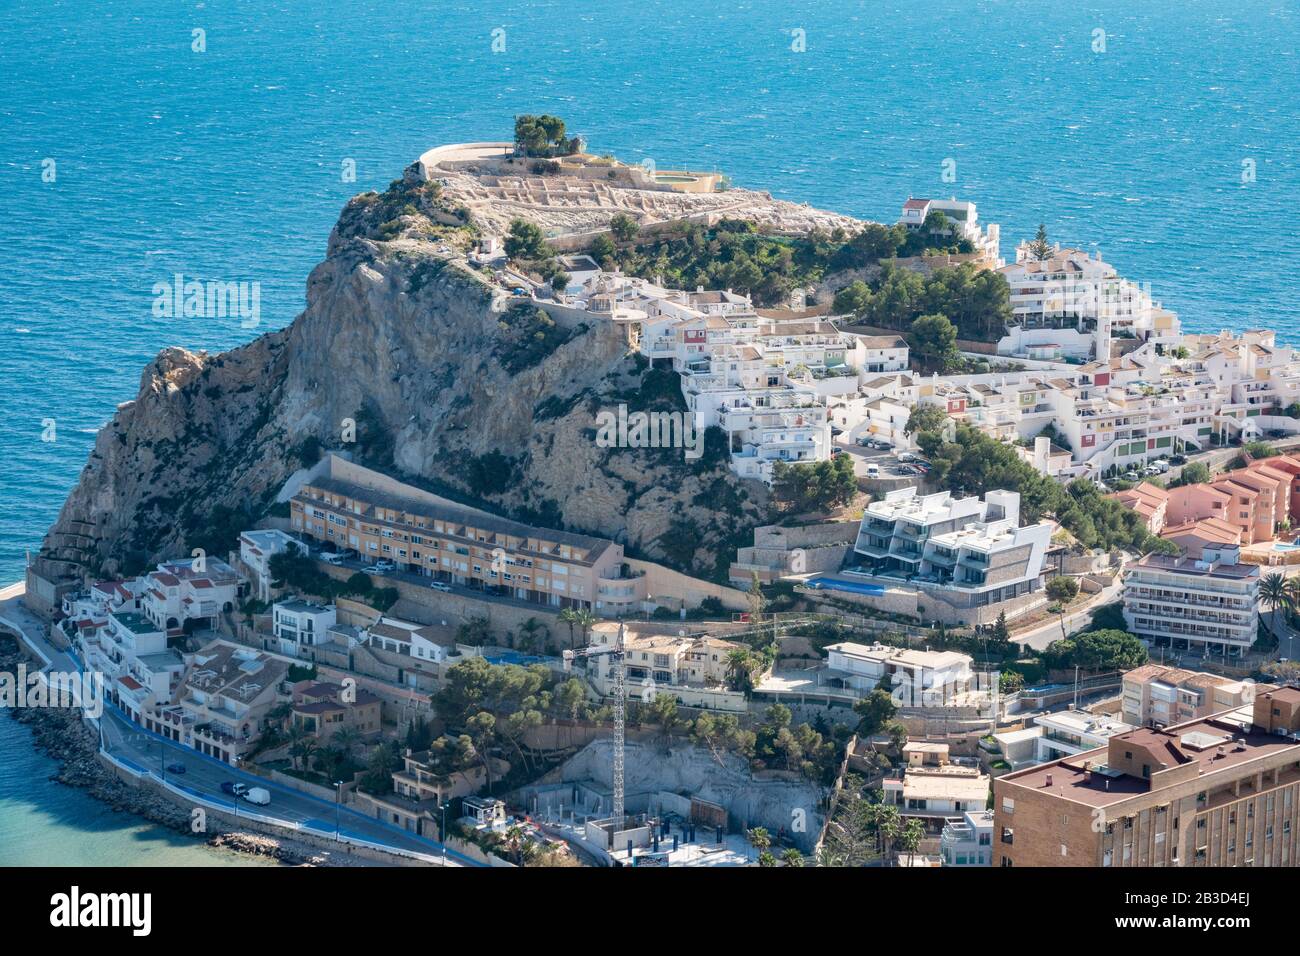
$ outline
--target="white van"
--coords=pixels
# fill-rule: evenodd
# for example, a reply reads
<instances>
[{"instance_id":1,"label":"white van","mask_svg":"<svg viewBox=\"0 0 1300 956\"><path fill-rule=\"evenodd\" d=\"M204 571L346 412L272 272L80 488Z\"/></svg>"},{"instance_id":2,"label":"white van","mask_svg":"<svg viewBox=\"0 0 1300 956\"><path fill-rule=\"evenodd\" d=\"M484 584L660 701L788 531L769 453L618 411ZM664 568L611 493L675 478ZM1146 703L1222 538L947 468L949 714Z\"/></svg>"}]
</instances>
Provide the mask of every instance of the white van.
<instances>
[{"instance_id":1,"label":"white van","mask_svg":"<svg viewBox=\"0 0 1300 956\"><path fill-rule=\"evenodd\" d=\"M880 477L880 468L878 464L874 463L869 463L866 467L866 476L872 479L876 479Z\"/></svg>"},{"instance_id":2,"label":"white van","mask_svg":"<svg viewBox=\"0 0 1300 956\"><path fill-rule=\"evenodd\" d=\"M270 796L269 791L263 788L255 787L249 789L244 795L244 799L249 802L258 805L263 806L270 803Z\"/></svg>"}]
</instances>

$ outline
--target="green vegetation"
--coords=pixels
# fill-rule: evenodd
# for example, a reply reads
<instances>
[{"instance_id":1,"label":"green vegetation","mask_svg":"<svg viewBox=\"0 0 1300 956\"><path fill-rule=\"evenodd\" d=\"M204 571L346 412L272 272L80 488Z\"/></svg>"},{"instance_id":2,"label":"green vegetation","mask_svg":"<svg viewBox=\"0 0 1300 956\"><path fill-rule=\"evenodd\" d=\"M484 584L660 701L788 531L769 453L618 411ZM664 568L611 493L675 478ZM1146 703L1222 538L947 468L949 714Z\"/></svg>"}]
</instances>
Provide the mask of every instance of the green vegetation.
<instances>
[{"instance_id":1,"label":"green vegetation","mask_svg":"<svg viewBox=\"0 0 1300 956\"><path fill-rule=\"evenodd\" d=\"M544 158L573 155L579 151L581 144L580 137L567 138L565 122L561 118L547 114L537 115L523 114L516 116L514 141L517 149L523 156Z\"/></svg>"},{"instance_id":2,"label":"green vegetation","mask_svg":"<svg viewBox=\"0 0 1300 956\"><path fill-rule=\"evenodd\" d=\"M773 498L786 510L796 514L820 511L847 504L852 500L857 488L852 456L840 455L830 459L807 463L789 463L778 461L774 464L772 491Z\"/></svg>"},{"instance_id":3,"label":"green vegetation","mask_svg":"<svg viewBox=\"0 0 1300 956\"><path fill-rule=\"evenodd\" d=\"M554 258L554 252L546 242L542 230L536 225L523 219L517 218L511 222L508 234L503 243L504 250L509 258L527 261L548 260Z\"/></svg>"},{"instance_id":4,"label":"green vegetation","mask_svg":"<svg viewBox=\"0 0 1300 956\"><path fill-rule=\"evenodd\" d=\"M570 332L558 326L544 310L527 302L517 302L504 312L498 322L498 334L493 352L510 374L516 374L538 364L573 337Z\"/></svg>"},{"instance_id":5,"label":"green vegetation","mask_svg":"<svg viewBox=\"0 0 1300 956\"><path fill-rule=\"evenodd\" d=\"M1085 547L1104 550L1120 547L1144 554L1153 548L1155 540L1137 513L1102 495L1096 485L1086 479L1076 479L1065 486L1041 474L1019 457L1013 446L1002 443L965 424L955 427L955 441L945 442L939 432L928 428L917 433L917 443L932 463L931 479L954 493L981 496L989 490L1015 489L1021 494L1021 518L1031 523L1045 516L1052 516Z\"/></svg>"},{"instance_id":6,"label":"green vegetation","mask_svg":"<svg viewBox=\"0 0 1300 956\"><path fill-rule=\"evenodd\" d=\"M1048 597L1056 602L1067 603L1075 598L1079 592L1079 584L1074 578L1063 576L1057 576L1049 579L1045 586L1045 591Z\"/></svg>"},{"instance_id":7,"label":"green vegetation","mask_svg":"<svg viewBox=\"0 0 1300 956\"><path fill-rule=\"evenodd\" d=\"M1078 667L1082 670L1102 672L1115 670L1126 671L1140 666L1148 661L1149 657L1146 647L1135 635L1121 630L1098 630L1085 632L1053 642L1041 652L1041 659L1047 668L1059 670Z\"/></svg>"},{"instance_id":8,"label":"green vegetation","mask_svg":"<svg viewBox=\"0 0 1300 956\"><path fill-rule=\"evenodd\" d=\"M1031 256L1038 261L1044 261L1051 257L1053 249L1048 239L1047 233L1044 224L1040 224L1036 233L1035 239L1029 245L1029 251Z\"/></svg>"},{"instance_id":9,"label":"green vegetation","mask_svg":"<svg viewBox=\"0 0 1300 956\"><path fill-rule=\"evenodd\" d=\"M859 280L837 293L834 311L852 313L859 322L906 332L923 316L941 315L950 320L959 337L983 341L994 341L1005 333L1006 323L1011 317L1009 284L1000 273L979 269L969 264L935 269L930 275L885 264L878 279L869 286Z\"/></svg>"},{"instance_id":10,"label":"green vegetation","mask_svg":"<svg viewBox=\"0 0 1300 956\"><path fill-rule=\"evenodd\" d=\"M302 593L328 601L338 598L350 598L358 600L380 611L387 611L398 600L399 594L395 587L375 587L372 577L362 572L355 573L344 583L322 572L315 561L291 545L285 552L272 556L269 563L269 569L274 580Z\"/></svg>"},{"instance_id":11,"label":"green vegetation","mask_svg":"<svg viewBox=\"0 0 1300 956\"><path fill-rule=\"evenodd\" d=\"M1169 482L1169 487L1177 487L1185 485L1202 483L1210 481L1211 475L1208 467L1203 462L1191 462L1183 466L1178 477Z\"/></svg>"},{"instance_id":12,"label":"green vegetation","mask_svg":"<svg viewBox=\"0 0 1300 956\"><path fill-rule=\"evenodd\" d=\"M924 369L944 371L960 359L956 345L957 329L946 316L938 314L920 316L912 322L909 339L913 350Z\"/></svg>"}]
</instances>

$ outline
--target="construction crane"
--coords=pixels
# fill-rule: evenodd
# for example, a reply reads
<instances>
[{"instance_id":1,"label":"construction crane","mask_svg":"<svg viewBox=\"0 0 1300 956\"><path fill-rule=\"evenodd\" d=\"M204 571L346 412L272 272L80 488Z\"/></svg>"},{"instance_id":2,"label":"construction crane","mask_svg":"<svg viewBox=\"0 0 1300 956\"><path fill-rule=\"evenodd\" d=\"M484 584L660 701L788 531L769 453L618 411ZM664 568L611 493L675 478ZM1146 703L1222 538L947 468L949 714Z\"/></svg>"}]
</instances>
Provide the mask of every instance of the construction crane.
<instances>
[{"instance_id":1,"label":"construction crane","mask_svg":"<svg viewBox=\"0 0 1300 956\"><path fill-rule=\"evenodd\" d=\"M609 655L613 667L614 689L614 731L612 773L612 816L616 828L621 828L625 819L625 796L624 773L626 705L626 657L624 649L624 624L620 620L614 643L593 645L577 650L565 650L562 654L566 671L570 669L574 658L596 658ZM592 630L603 629L600 624ZM606 624L604 630L613 626Z\"/></svg>"}]
</instances>

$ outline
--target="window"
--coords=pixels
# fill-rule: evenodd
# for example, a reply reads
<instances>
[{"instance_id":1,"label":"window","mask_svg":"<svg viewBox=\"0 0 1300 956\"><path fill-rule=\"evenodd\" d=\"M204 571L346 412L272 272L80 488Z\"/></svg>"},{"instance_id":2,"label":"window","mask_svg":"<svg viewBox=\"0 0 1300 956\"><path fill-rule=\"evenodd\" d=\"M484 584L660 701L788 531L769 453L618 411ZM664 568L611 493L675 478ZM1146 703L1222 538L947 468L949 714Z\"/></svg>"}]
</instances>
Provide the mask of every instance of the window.
<instances>
[{"instance_id":1,"label":"window","mask_svg":"<svg viewBox=\"0 0 1300 956\"><path fill-rule=\"evenodd\" d=\"M1013 845L1013 829L1008 827L1003 827L1001 833L1001 840L1002 844Z\"/></svg>"},{"instance_id":2,"label":"window","mask_svg":"<svg viewBox=\"0 0 1300 956\"><path fill-rule=\"evenodd\" d=\"M1004 813L1011 814L1014 812L1014 801L1012 798L1004 797L1002 801L1002 807Z\"/></svg>"}]
</instances>

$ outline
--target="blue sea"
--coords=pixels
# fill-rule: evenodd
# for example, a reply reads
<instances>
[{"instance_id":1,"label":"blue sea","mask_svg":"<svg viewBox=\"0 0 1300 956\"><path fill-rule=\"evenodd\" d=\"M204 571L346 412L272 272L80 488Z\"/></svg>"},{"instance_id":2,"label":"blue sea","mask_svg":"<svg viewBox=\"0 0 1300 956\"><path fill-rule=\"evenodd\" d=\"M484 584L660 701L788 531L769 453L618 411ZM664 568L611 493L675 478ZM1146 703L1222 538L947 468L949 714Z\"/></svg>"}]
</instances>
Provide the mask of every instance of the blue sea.
<instances>
[{"instance_id":1,"label":"blue sea","mask_svg":"<svg viewBox=\"0 0 1300 956\"><path fill-rule=\"evenodd\" d=\"M1300 323L1292 287L1300 266L1293 205L1300 192L1300 20L1296 0L927 0L846 0L442 2L402 0L195 2L0 2L0 256L0 583L19 578L25 549L36 548L116 405L135 396L143 364L165 345L221 351L288 322L303 308L305 282L347 197L366 189L381 189L424 150L437 143L509 137L516 112L556 112L597 151L666 168L720 169L741 185L863 217L893 222L907 196L955 195L977 201L982 219L1002 223L1004 254L1044 222L1052 239L1099 250L1127 276L1143 282L1194 331L1269 325L1290 336ZM154 318L154 284L184 277L260 283L261 322Z\"/></svg>"}]
</instances>

